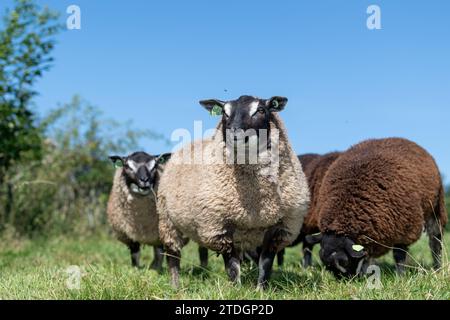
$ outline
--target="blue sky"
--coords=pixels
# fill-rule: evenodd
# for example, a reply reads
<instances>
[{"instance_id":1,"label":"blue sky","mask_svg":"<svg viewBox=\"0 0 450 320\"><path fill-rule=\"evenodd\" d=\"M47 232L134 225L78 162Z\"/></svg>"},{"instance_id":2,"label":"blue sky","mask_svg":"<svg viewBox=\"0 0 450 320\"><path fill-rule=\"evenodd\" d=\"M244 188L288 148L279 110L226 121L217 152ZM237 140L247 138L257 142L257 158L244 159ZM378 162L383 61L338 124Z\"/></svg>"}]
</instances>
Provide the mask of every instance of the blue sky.
<instances>
[{"instance_id":1,"label":"blue sky","mask_svg":"<svg viewBox=\"0 0 450 320\"><path fill-rule=\"evenodd\" d=\"M54 66L37 85L40 95L36 100L39 112L44 112L78 94L101 108L107 116L117 119L132 119L138 128L149 128L169 136L175 128L186 128L193 131L193 120L203 120L206 128L214 127L218 119L210 117L197 103L204 98L234 99L245 93L264 97L283 95L290 99L283 114L293 146L297 153L343 150L364 139L394 136L409 138L423 146L435 157L442 172L450 179L450 1L313 0L309 1L210 1L205 0L175 1L38 0L39 4L49 6L61 12L63 21L68 15L64 12L71 3L80 6L82 14L82 30L64 31L58 38ZM367 8L372 3L381 7L382 30L368 30L366 26ZM171 148L159 142L145 140L143 144L150 153L158 153ZM11 0L1 0L0 11L11 4Z\"/></svg>"}]
</instances>

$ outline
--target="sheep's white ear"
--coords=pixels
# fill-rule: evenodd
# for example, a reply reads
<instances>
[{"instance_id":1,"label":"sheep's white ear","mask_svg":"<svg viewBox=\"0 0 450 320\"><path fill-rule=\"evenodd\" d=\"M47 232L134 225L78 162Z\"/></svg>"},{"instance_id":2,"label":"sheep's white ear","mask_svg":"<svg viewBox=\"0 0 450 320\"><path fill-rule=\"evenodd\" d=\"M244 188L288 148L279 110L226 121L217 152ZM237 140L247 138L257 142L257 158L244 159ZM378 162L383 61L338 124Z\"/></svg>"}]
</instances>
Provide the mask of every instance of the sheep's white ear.
<instances>
[{"instance_id":1,"label":"sheep's white ear","mask_svg":"<svg viewBox=\"0 0 450 320\"><path fill-rule=\"evenodd\" d=\"M214 99L210 99L206 100L202 100L198 102L212 115L221 115L223 112L223 108L226 102L220 100Z\"/></svg>"},{"instance_id":2,"label":"sheep's white ear","mask_svg":"<svg viewBox=\"0 0 450 320\"><path fill-rule=\"evenodd\" d=\"M109 158L113 163L116 168L124 167L123 166L125 161L124 161L123 157L119 156L110 156Z\"/></svg>"},{"instance_id":3,"label":"sheep's white ear","mask_svg":"<svg viewBox=\"0 0 450 320\"><path fill-rule=\"evenodd\" d=\"M275 96L267 100L267 106L271 112L278 112L283 110L285 107L288 101L287 97Z\"/></svg>"}]
</instances>

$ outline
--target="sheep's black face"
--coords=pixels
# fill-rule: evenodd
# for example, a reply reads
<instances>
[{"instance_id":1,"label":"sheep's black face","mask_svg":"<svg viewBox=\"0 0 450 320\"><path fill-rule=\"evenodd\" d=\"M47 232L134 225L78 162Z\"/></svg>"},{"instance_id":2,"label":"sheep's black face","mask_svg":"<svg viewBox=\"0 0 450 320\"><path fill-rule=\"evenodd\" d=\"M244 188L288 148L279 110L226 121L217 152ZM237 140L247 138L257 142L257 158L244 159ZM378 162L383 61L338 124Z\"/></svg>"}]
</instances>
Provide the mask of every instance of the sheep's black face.
<instances>
[{"instance_id":1,"label":"sheep's black face","mask_svg":"<svg viewBox=\"0 0 450 320\"><path fill-rule=\"evenodd\" d=\"M349 278L358 275L361 271L366 253L361 246L356 245L350 238L344 236L340 236L330 233L326 233L326 234L313 237L309 236L307 237L306 241L310 243L321 243L320 256L321 260L327 269L333 273L338 278L347 277Z\"/></svg>"},{"instance_id":2,"label":"sheep's black face","mask_svg":"<svg viewBox=\"0 0 450 320\"><path fill-rule=\"evenodd\" d=\"M332 234L325 234L322 239L321 244L320 257L326 268L332 272L337 278L344 277L352 277L358 275L362 267L366 253L362 250L355 250L355 243L347 237L343 236L339 236Z\"/></svg>"},{"instance_id":3,"label":"sheep's black face","mask_svg":"<svg viewBox=\"0 0 450 320\"><path fill-rule=\"evenodd\" d=\"M273 97L269 99L261 99L251 96L241 96L238 100L224 101L213 99L200 101L201 105L211 112L220 112L222 116L223 137L228 146L232 146L236 147L239 143L243 143L247 148L251 142L258 145L261 134L266 134L265 141L269 142L270 130L270 117L272 112L282 111L287 103L287 98L281 97Z\"/></svg>"},{"instance_id":4,"label":"sheep's black face","mask_svg":"<svg viewBox=\"0 0 450 320\"><path fill-rule=\"evenodd\" d=\"M153 156L143 152L136 152L126 157L115 156L109 157L116 165L123 167L123 173L128 187L133 193L144 196L148 195L154 187L157 177L158 165L169 158L171 154L166 154L159 156Z\"/></svg>"}]
</instances>

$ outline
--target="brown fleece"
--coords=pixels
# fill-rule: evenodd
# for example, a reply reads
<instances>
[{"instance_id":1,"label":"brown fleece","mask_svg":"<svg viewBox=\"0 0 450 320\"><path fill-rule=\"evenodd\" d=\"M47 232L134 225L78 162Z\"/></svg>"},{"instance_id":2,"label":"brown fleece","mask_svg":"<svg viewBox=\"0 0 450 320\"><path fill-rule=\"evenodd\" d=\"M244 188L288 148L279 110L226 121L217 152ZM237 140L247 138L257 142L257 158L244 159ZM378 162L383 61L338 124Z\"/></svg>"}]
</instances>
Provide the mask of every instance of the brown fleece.
<instances>
[{"instance_id":1,"label":"brown fleece","mask_svg":"<svg viewBox=\"0 0 450 320\"><path fill-rule=\"evenodd\" d=\"M320 204L320 232L331 232L349 237L357 243L365 247L370 257L377 257L386 253L391 247L401 245L408 246L419 239L426 223L437 220L442 230L447 221L447 215L443 203L442 180L437 166L433 158L423 148L408 140L397 138L369 140L356 145L343 154L332 164L324 178L318 200Z\"/></svg>"},{"instance_id":2,"label":"brown fleece","mask_svg":"<svg viewBox=\"0 0 450 320\"><path fill-rule=\"evenodd\" d=\"M319 194L323 179L329 168L341 153L339 152L333 152L317 157L312 161L304 166L304 171L307 178L311 197L310 207L304 221L300 236L303 236L319 232L319 220L318 215L320 203L318 201Z\"/></svg>"},{"instance_id":3,"label":"brown fleece","mask_svg":"<svg viewBox=\"0 0 450 320\"><path fill-rule=\"evenodd\" d=\"M322 155L311 153L306 154L298 155L298 158L302 166L304 172L306 173L306 171L310 163L321 156Z\"/></svg>"}]
</instances>

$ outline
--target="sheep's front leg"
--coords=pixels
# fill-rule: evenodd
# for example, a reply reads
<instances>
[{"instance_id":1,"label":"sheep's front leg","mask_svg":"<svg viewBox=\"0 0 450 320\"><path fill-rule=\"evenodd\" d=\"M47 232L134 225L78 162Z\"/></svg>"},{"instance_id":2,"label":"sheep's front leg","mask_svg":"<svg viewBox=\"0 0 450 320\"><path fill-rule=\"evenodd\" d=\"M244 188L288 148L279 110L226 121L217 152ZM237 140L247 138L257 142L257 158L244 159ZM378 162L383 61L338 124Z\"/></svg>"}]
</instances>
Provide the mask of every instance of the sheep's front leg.
<instances>
[{"instance_id":1,"label":"sheep's front leg","mask_svg":"<svg viewBox=\"0 0 450 320\"><path fill-rule=\"evenodd\" d=\"M131 259L131 263L133 267L139 268L140 260L140 244L137 242L131 241L128 243L128 247L130 251Z\"/></svg>"},{"instance_id":2,"label":"sheep's front leg","mask_svg":"<svg viewBox=\"0 0 450 320\"><path fill-rule=\"evenodd\" d=\"M178 288L179 284L180 261L181 257L181 253L178 251L174 251L172 250L168 249L166 250L167 260L168 266L171 278L171 283L174 288Z\"/></svg>"},{"instance_id":3,"label":"sheep's front leg","mask_svg":"<svg viewBox=\"0 0 450 320\"><path fill-rule=\"evenodd\" d=\"M273 266L274 259L277 253L283 249L289 244L287 240L287 230L277 228L268 231L265 235L263 244L261 252L259 259L259 270L258 285L258 289L264 289L267 287L268 281L271 275Z\"/></svg>"},{"instance_id":4,"label":"sheep's front leg","mask_svg":"<svg viewBox=\"0 0 450 320\"><path fill-rule=\"evenodd\" d=\"M244 256L243 262L244 261L252 262L256 264L260 263L259 262L260 250L260 248L255 249L257 250L249 250L245 251Z\"/></svg>"},{"instance_id":5,"label":"sheep's front leg","mask_svg":"<svg viewBox=\"0 0 450 320\"><path fill-rule=\"evenodd\" d=\"M312 264L312 254L313 246L315 245L309 244L305 241L303 241L303 267L306 268L310 267Z\"/></svg>"},{"instance_id":6,"label":"sheep's front leg","mask_svg":"<svg viewBox=\"0 0 450 320\"><path fill-rule=\"evenodd\" d=\"M150 268L155 270L159 271L162 269L163 259L163 255L164 251L163 250L163 246L153 246L154 250L154 257L153 261L150 266Z\"/></svg>"},{"instance_id":7,"label":"sheep's front leg","mask_svg":"<svg viewBox=\"0 0 450 320\"><path fill-rule=\"evenodd\" d=\"M259 270L258 283L257 287L259 290L267 288L267 284L271 274L273 266L273 263L276 253L277 252L264 248L260 256L259 261Z\"/></svg>"},{"instance_id":8,"label":"sheep's front leg","mask_svg":"<svg viewBox=\"0 0 450 320\"><path fill-rule=\"evenodd\" d=\"M180 261L181 257L181 251L183 247L186 243L186 239L184 238L182 233L175 227L173 223L168 216L164 204L163 198L158 198L159 222L159 233L162 244L163 243L165 252L167 257L167 262L171 278L171 283L174 288L178 288L179 284Z\"/></svg>"},{"instance_id":9,"label":"sheep's front leg","mask_svg":"<svg viewBox=\"0 0 450 320\"><path fill-rule=\"evenodd\" d=\"M277 263L280 268L284 267L283 266L284 261L285 249L282 250L277 253Z\"/></svg>"},{"instance_id":10,"label":"sheep's front leg","mask_svg":"<svg viewBox=\"0 0 450 320\"><path fill-rule=\"evenodd\" d=\"M207 268L208 264L208 249L204 247L199 246L198 250L199 252L200 263L202 268Z\"/></svg>"},{"instance_id":11,"label":"sheep's front leg","mask_svg":"<svg viewBox=\"0 0 450 320\"><path fill-rule=\"evenodd\" d=\"M402 276L405 272L405 268L408 250L408 247L404 245L396 245L393 249L393 254L396 266L397 273Z\"/></svg>"},{"instance_id":12,"label":"sheep's front leg","mask_svg":"<svg viewBox=\"0 0 450 320\"><path fill-rule=\"evenodd\" d=\"M225 267L226 270L230 280L235 283L239 284L241 283L240 274L240 253L233 247L231 251L232 252L226 252L222 254L224 259Z\"/></svg>"}]
</instances>

